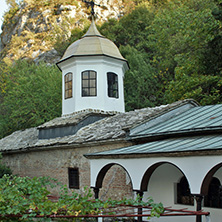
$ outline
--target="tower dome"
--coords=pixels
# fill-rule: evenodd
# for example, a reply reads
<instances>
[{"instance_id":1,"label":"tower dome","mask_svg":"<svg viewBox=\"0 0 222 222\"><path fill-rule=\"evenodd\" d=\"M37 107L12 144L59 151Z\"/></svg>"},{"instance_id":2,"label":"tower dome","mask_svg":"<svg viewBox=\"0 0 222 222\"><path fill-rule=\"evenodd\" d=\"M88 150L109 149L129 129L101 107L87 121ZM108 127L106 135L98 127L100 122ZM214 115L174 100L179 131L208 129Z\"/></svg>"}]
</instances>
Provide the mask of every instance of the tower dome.
<instances>
[{"instance_id":1,"label":"tower dome","mask_svg":"<svg viewBox=\"0 0 222 222\"><path fill-rule=\"evenodd\" d=\"M124 74L129 68L128 64L119 51L118 47L111 41L100 34L96 27L94 20L92 20L91 26L83 37L70 45L57 65L62 71L63 76L62 87L62 115L72 114L72 113L88 109L117 112L125 112L123 80Z\"/></svg>"},{"instance_id":2,"label":"tower dome","mask_svg":"<svg viewBox=\"0 0 222 222\"><path fill-rule=\"evenodd\" d=\"M97 29L94 21L93 19L90 27L86 34L80 39L71 44L67 49L64 54L62 58L58 63L58 64L67 59L78 56L91 56L102 55L125 61L127 66L127 62L123 57L119 51L118 47L110 40L101 35Z\"/></svg>"}]
</instances>

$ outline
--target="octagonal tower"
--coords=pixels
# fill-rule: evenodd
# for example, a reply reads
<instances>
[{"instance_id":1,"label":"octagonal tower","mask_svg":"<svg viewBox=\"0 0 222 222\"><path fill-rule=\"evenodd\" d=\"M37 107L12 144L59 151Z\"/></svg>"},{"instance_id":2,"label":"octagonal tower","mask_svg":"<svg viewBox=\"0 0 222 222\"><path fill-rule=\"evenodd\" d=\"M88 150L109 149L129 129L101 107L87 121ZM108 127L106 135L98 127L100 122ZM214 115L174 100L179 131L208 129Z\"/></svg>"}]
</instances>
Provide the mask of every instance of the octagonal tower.
<instances>
[{"instance_id":1,"label":"octagonal tower","mask_svg":"<svg viewBox=\"0 0 222 222\"><path fill-rule=\"evenodd\" d=\"M92 20L91 26L84 36L70 45L65 52L61 60L56 64L62 71L62 115L68 115L83 110L89 109L105 111L123 112L125 111L124 98L124 91L123 82L124 74L129 68L127 61L122 56L114 43L100 34L96 27L94 20Z\"/></svg>"}]
</instances>

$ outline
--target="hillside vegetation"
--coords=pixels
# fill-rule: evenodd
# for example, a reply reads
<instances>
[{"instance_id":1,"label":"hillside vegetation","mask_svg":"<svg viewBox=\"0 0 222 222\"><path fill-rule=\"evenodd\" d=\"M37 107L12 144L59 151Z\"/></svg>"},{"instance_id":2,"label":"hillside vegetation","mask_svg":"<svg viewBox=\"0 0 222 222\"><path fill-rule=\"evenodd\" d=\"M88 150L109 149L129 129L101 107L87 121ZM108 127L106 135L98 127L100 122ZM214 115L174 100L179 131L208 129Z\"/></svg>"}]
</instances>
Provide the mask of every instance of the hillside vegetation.
<instances>
[{"instance_id":1,"label":"hillside vegetation","mask_svg":"<svg viewBox=\"0 0 222 222\"><path fill-rule=\"evenodd\" d=\"M222 0L156 0L116 1L98 1L103 7L96 7L98 28L103 35L115 42L123 55L128 61L131 69L127 72L124 78L126 110L130 110L169 103L186 98L193 98L203 105L222 103L222 95ZM0 138L16 130L38 125L61 114L61 74L54 65L63 54L69 44L82 36L89 26L89 11L81 1L41 0L23 0L18 3L12 0L7 0L11 6L9 12L5 13L3 31L1 38L3 49L1 53L0 82Z\"/></svg>"}]
</instances>

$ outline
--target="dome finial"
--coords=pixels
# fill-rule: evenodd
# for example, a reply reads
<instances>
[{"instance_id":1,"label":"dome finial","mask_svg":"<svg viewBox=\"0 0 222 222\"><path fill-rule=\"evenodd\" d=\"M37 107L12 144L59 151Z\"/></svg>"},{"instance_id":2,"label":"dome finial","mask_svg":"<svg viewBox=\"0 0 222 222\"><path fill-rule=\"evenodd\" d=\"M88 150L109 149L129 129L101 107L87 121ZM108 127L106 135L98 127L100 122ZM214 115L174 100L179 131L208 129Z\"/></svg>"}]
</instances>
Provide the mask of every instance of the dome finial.
<instances>
[{"instance_id":1,"label":"dome finial","mask_svg":"<svg viewBox=\"0 0 222 222\"><path fill-rule=\"evenodd\" d=\"M92 21L90 26L88 30L84 36L82 37L91 36L98 36L103 37L98 30L96 26L94 21L94 17L92 17Z\"/></svg>"}]
</instances>

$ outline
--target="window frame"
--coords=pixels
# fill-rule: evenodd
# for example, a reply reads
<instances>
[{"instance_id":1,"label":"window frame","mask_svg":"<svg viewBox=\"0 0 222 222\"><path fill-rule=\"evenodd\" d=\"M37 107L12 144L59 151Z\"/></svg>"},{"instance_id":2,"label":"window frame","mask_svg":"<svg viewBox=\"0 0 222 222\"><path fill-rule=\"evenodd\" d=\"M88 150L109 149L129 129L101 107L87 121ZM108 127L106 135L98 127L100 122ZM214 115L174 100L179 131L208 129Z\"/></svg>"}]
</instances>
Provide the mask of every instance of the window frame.
<instances>
[{"instance_id":1,"label":"window frame","mask_svg":"<svg viewBox=\"0 0 222 222\"><path fill-rule=\"evenodd\" d=\"M79 169L77 168L68 168L68 178L69 188L74 189L78 189L80 188L79 179ZM77 181L74 180L77 179ZM73 176L74 174L74 178Z\"/></svg>"},{"instance_id":2,"label":"window frame","mask_svg":"<svg viewBox=\"0 0 222 222\"><path fill-rule=\"evenodd\" d=\"M81 73L82 86L81 91L82 89L82 94L81 92L82 97L96 97L97 95L97 72L93 70L86 70ZM85 75L87 75L87 78L85 78ZM94 93L92 93L92 92L94 88ZM94 84L92 83L94 82ZM92 85L93 84L93 87ZM88 86L85 86L86 85ZM84 91L85 90L87 91Z\"/></svg>"},{"instance_id":3,"label":"window frame","mask_svg":"<svg viewBox=\"0 0 222 222\"><path fill-rule=\"evenodd\" d=\"M69 72L65 74L64 77L64 98L67 99L72 98L73 96L73 76L72 72Z\"/></svg>"},{"instance_id":4,"label":"window frame","mask_svg":"<svg viewBox=\"0 0 222 222\"><path fill-rule=\"evenodd\" d=\"M119 92L118 79L118 75L115 73L111 72L107 72L107 91L108 97L113 98L114 98L118 99L119 97Z\"/></svg>"}]
</instances>

